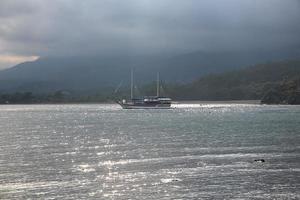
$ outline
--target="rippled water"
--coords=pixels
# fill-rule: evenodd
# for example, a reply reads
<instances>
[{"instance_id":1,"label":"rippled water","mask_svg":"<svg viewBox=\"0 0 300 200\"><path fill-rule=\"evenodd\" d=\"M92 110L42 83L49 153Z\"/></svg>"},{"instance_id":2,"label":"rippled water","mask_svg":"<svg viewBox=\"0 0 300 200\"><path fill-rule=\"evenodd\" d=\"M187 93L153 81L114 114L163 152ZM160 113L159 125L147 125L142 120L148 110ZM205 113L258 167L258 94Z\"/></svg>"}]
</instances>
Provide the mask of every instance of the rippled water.
<instances>
[{"instance_id":1,"label":"rippled water","mask_svg":"<svg viewBox=\"0 0 300 200\"><path fill-rule=\"evenodd\" d=\"M122 110L116 105L93 105L28 105L0 106L0 199L166 199L300 199L300 106L273 106L226 104L182 105L170 110ZM252 162L261 158L266 159L264 163Z\"/></svg>"}]
</instances>

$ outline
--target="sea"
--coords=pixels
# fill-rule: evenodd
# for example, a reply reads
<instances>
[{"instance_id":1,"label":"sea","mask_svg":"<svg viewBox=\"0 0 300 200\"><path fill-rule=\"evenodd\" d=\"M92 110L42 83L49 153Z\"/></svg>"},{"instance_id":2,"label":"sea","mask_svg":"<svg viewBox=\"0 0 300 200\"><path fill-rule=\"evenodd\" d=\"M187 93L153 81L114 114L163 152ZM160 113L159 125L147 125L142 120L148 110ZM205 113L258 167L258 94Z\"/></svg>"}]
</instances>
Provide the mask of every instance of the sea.
<instances>
[{"instance_id":1,"label":"sea","mask_svg":"<svg viewBox=\"0 0 300 200\"><path fill-rule=\"evenodd\" d=\"M42 105L0 105L0 199L131 199L294 199L300 199L300 106L280 105L263 105L247 103L208 103L174 104L171 109L123 110L117 104Z\"/></svg>"}]
</instances>

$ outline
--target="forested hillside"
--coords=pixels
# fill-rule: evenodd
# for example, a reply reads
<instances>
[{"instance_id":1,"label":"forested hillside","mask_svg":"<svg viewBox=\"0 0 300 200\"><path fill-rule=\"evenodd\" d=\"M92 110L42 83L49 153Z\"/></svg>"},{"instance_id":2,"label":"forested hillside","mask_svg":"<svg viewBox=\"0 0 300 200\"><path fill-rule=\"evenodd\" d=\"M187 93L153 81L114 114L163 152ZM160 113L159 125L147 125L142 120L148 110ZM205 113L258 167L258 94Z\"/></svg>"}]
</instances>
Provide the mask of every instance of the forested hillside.
<instances>
[{"instance_id":1,"label":"forested hillside","mask_svg":"<svg viewBox=\"0 0 300 200\"><path fill-rule=\"evenodd\" d=\"M195 81L190 83L175 84L162 81L161 95L171 96L175 100L262 100L262 103L273 104L300 104L300 60L289 60L287 61L273 62L251 66L242 69L229 71L224 73L212 74L202 77ZM0 103L42 103L93 102L113 101L114 99L129 98L130 93L128 85L120 88L116 91L113 87L108 87L90 94L74 93L64 90L58 90L54 92L42 93L35 93L31 91L11 93L4 93L0 94ZM136 97L147 95L156 95L156 82L149 84L136 84L134 93Z\"/></svg>"},{"instance_id":2,"label":"forested hillside","mask_svg":"<svg viewBox=\"0 0 300 200\"><path fill-rule=\"evenodd\" d=\"M182 99L207 100L240 100L261 99L264 95L270 91L274 91L281 85L288 82L294 82L300 78L300 60L290 60L286 61L268 63L251 66L244 69L231 71L229 72L218 74L212 74L201 78L189 84L168 86L168 90L173 98Z\"/></svg>"}]
</instances>

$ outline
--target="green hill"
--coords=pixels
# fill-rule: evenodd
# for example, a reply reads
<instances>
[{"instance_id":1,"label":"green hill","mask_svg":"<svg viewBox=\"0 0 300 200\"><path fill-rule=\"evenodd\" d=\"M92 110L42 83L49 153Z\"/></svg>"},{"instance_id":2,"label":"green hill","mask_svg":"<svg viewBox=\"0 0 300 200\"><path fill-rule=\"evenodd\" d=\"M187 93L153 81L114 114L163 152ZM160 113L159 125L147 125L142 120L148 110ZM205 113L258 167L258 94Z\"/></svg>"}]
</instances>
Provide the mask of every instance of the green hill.
<instances>
[{"instance_id":1,"label":"green hill","mask_svg":"<svg viewBox=\"0 0 300 200\"><path fill-rule=\"evenodd\" d=\"M220 74L212 74L201 78L189 84L183 85L177 85L169 86L168 90L172 97L177 99L188 100L246 100L267 98L267 94L271 91L283 90L285 84L293 85L295 91L299 88L299 84L300 72L300 60L287 60L289 61L272 62L253 66ZM281 95L294 93L290 89L288 93L280 92ZM280 100L276 103L282 103L283 100Z\"/></svg>"},{"instance_id":2,"label":"green hill","mask_svg":"<svg viewBox=\"0 0 300 200\"><path fill-rule=\"evenodd\" d=\"M300 78L296 78L291 80L286 80L281 83L277 85L273 88L267 91L262 98L261 103L266 104L300 104Z\"/></svg>"},{"instance_id":3,"label":"green hill","mask_svg":"<svg viewBox=\"0 0 300 200\"><path fill-rule=\"evenodd\" d=\"M180 84L172 83L168 82L162 83L164 90L162 90L163 95L171 96L175 100L262 100L262 103L271 104L300 104L300 60L286 60L288 61L273 62L251 66L237 70L228 71L223 73L206 75L193 82ZM65 90L58 90L41 94L30 90L24 92L6 93L0 93L0 103L35 103L88 102L93 102L110 101L116 98L121 98L126 97L130 94L128 86L126 86L117 93L113 93L114 89L113 87L98 91L93 94L79 93L71 93ZM154 82L150 84L140 84L139 91L135 91L136 95L156 95L156 84Z\"/></svg>"}]
</instances>

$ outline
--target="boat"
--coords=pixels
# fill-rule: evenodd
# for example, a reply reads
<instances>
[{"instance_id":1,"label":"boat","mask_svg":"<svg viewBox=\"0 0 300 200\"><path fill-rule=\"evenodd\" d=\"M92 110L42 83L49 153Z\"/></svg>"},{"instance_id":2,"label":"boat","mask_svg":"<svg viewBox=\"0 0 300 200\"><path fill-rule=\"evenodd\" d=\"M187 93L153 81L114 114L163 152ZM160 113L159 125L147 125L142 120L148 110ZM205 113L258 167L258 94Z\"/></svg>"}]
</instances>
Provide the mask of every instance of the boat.
<instances>
[{"instance_id":1,"label":"boat","mask_svg":"<svg viewBox=\"0 0 300 200\"><path fill-rule=\"evenodd\" d=\"M131 99L129 100L123 99L116 102L124 109L170 109L172 101L171 98L163 96L160 95L160 87L159 72L157 75L157 81L156 96L145 96L141 98L135 98L134 95L134 87L133 70L131 70Z\"/></svg>"}]
</instances>

